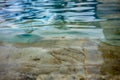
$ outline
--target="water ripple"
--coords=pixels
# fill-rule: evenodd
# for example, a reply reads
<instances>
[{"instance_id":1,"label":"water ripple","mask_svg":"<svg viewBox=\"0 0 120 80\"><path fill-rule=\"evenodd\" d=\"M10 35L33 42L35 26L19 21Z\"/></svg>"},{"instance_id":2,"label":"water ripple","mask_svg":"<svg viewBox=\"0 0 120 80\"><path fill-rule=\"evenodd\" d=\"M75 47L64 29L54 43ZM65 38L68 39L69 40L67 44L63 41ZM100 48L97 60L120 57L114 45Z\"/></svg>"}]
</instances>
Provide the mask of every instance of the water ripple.
<instances>
[{"instance_id":1,"label":"water ripple","mask_svg":"<svg viewBox=\"0 0 120 80\"><path fill-rule=\"evenodd\" d=\"M106 16L114 14L119 14L120 12L118 8L116 8L116 6L118 7L119 5L119 3L111 2L99 2L96 0L1 0L0 3L0 27L10 27L10 28L14 26L15 27L21 28L26 27L41 27L47 25L55 25L55 28L58 24L58 26L62 26L63 29L65 29L64 27L67 25L71 25L71 24L76 26L76 24L80 26L77 28L79 28L83 26L88 26L86 27L87 29L90 25L92 29L94 25L96 28L101 28L100 24L98 23L100 22L108 20L112 20L119 19L117 16L117 18L111 17L113 18L104 17L102 16ZM107 4L109 5L106 5Z\"/></svg>"}]
</instances>

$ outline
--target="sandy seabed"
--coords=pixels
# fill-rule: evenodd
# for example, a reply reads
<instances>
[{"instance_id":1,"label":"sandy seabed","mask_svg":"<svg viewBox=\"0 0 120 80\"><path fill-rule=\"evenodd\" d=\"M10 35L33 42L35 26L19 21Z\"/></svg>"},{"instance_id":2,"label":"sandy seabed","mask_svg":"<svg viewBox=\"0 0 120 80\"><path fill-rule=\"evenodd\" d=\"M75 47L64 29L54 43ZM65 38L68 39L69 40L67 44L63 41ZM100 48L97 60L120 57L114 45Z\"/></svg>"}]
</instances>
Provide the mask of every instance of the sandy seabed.
<instances>
[{"instance_id":1,"label":"sandy seabed","mask_svg":"<svg viewBox=\"0 0 120 80\"><path fill-rule=\"evenodd\" d=\"M62 39L64 40L46 40L35 43L28 43L30 44L24 43L5 43L1 42L0 45L0 80L120 80L119 74L120 74L119 64L119 60L120 56L118 53L120 52L119 47L113 46L103 43L98 40L81 39L73 40L66 40Z\"/></svg>"}]
</instances>

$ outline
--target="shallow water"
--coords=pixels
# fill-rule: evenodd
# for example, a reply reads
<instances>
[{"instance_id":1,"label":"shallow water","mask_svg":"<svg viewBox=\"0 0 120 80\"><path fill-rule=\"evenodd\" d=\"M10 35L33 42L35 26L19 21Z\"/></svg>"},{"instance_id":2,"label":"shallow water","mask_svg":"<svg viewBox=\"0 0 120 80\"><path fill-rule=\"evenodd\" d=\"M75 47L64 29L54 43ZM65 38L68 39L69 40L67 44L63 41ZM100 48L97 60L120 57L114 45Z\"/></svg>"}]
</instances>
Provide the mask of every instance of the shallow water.
<instances>
[{"instance_id":1,"label":"shallow water","mask_svg":"<svg viewBox=\"0 0 120 80\"><path fill-rule=\"evenodd\" d=\"M109 79L115 80L119 80L120 71L119 67L120 49L120 0L0 0L0 80L111 80Z\"/></svg>"},{"instance_id":2,"label":"shallow water","mask_svg":"<svg viewBox=\"0 0 120 80\"><path fill-rule=\"evenodd\" d=\"M1 31L1 35L2 34L5 36L11 33L11 35L13 30L13 35L15 35L20 34L25 32L27 33L31 33L36 34L42 37L50 36L53 35L53 37L58 35L61 34L67 36L71 35L76 37L77 34L77 37L84 37L97 38L98 35L100 37L98 38L103 38L103 36L100 24L99 22L102 21L106 21L106 19L102 18L99 17L97 13L97 5L101 4L101 3L95 0L89 1L85 0L77 1L79 0L74 1L70 0L69 1L65 0L27 0L10 0L6 1L1 1L2 4L0 5L1 7L0 13L1 21L1 26L0 24L1 30L6 31L6 34ZM48 32L49 32L49 34L45 34ZM4 37L1 38L4 39ZM80 28L80 32L79 30ZM17 33L16 31L17 29ZM23 29L24 31L22 31Z\"/></svg>"},{"instance_id":3,"label":"shallow water","mask_svg":"<svg viewBox=\"0 0 120 80\"><path fill-rule=\"evenodd\" d=\"M3 41L11 42L13 38L16 38L12 41L19 42L21 42L21 40L15 40L17 38L14 36L21 34L29 34L27 33L35 34L43 38L43 39L49 36L52 37L60 37L71 36L75 38L79 38L106 39L111 39L111 38L115 39L119 39L119 19L120 15L119 14L119 1L117 0L114 1L112 0L108 2L107 0L103 1L103 0L98 1L96 0L74 0L76 1L70 0L23 0L3 0L1 1L0 2L0 31L1 37L0 35L0 40ZM7 37L9 34L9 38Z\"/></svg>"}]
</instances>

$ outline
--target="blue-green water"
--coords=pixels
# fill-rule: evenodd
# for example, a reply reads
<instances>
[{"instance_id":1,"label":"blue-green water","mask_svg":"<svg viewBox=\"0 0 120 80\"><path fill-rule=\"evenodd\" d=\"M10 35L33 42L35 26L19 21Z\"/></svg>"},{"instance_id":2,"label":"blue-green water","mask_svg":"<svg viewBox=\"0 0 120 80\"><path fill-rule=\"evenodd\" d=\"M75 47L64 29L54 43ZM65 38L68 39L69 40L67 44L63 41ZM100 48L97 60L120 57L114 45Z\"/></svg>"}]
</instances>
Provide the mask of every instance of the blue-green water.
<instances>
[{"instance_id":1,"label":"blue-green water","mask_svg":"<svg viewBox=\"0 0 120 80\"><path fill-rule=\"evenodd\" d=\"M120 1L118 0L109 0L111 1L105 0L1 0L0 3L0 39L1 41L5 41L12 42L10 41L17 42L21 42L21 39L24 39L26 43L28 40L33 42L39 39L43 39L47 37L63 37L68 36L66 37L72 36L72 38L81 38L100 39L112 40L116 40L120 39L120 22L119 24L120 18ZM31 39L27 39L29 38L23 35L23 34L30 34L32 35L28 37ZM38 36L40 38L35 38L35 40L33 39L34 35ZM19 34L20 36L22 33L23 36L18 39Z\"/></svg>"}]
</instances>

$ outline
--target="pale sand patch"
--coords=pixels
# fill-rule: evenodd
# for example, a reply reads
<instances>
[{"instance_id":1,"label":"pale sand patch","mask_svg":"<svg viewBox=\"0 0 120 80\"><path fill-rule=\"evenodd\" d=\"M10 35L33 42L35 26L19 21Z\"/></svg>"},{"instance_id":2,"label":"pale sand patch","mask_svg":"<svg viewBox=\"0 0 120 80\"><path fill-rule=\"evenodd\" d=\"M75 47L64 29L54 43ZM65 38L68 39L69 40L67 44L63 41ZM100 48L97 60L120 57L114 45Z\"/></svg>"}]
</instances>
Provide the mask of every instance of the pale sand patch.
<instances>
[{"instance_id":1,"label":"pale sand patch","mask_svg":"<svg viewBox=\"0 0 120 80\"><path fill-rule=\"evenodd\" d=\"M2 43L4 44L0 46L0 76L1 80L42 80L51 80L49 79L56 80L74 80L74 78L79 79L85 79L89 74L89 73L86 66L92 65L93 67L97 63L101 64L101 61L102 59L99 53L97 53L97 45L91 41L90 40L70 40L52 41L46 40L48 41L43 41L42 43L28 44L14 44ZM89 56L92 54L95 58L97 56L97 58L91 59L93 58ZM91 45L94 48L90 48ZM94 53L97 54L99 55L95 55L94 55ZM86 50L84 49L83 48L83 47L87 49ZM68 77L63 77L66 75ZM55 77L58 76L57 78ZM43 79L40 78L42 77ZM72 42L74 41L74 43ZM76 77L75 75L76 73ZM44 77L45 76L47 77Z\"/></svg>"}]
</instances>

